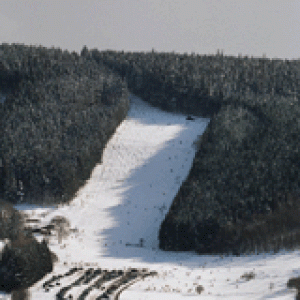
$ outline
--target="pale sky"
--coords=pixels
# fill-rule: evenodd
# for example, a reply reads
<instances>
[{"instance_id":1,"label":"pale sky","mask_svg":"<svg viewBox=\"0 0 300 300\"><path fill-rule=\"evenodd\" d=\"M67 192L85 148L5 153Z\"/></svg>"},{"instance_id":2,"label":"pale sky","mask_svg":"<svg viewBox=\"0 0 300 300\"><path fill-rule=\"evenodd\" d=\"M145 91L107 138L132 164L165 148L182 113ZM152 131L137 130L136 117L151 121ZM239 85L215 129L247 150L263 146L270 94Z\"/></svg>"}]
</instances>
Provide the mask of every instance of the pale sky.
<instances>
[{"instance_id":1,"label":"pale sky","mask_svg":"<svg viewBox=\"0 0 300 300\"><path fill-rule=\"evenodd\" d=\"M300 58L300 0L144 0L12 0L6 1L0 0L0 42L33 44L49 47L54 46L64 49L80 51L85 44L89 49L93 48L132 51L149 51L153 48L157 51L172 51L183 53L215 54L219 48L226 55L239 55L260 56L264 54L270 58Z\"/></svg>"}]
</instances>

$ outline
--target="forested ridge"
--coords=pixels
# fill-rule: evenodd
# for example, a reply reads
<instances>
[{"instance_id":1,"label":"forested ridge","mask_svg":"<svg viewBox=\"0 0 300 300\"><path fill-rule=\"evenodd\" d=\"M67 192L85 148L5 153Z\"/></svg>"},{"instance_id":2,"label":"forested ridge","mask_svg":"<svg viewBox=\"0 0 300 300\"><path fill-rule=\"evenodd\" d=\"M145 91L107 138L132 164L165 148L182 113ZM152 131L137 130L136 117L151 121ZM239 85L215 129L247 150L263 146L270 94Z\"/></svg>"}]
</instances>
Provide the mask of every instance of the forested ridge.
<instances>
[{"instance_id":1,"label":"forested ridge","mask_svg":"<svg viewBox=\"0 0 300 300\"><path fill-rule=\"evenodd\" d=\"M88 50L85 46L80 53L31 46L2 44L0 48L0 66L1 88L6 95L6 101L1 106L1 194L9 201L40 199L61 202L71 198L88 177L93 166L101 160L101 152L109 137L126 115L128 107L128 89L152 104L165 110L210 117L211 121L197 143L198 148L191 171L179 191L160 229L159 237L161 250L194 250L200 253L234 253L276 250L286 247L291 248L299 244L300 239L299 206L299 125L300 61L261 58L224 56L221 52L214 55L205 55L150 52L146 53Z\"/></svg>"},{"instance_id":2,"label":"forested ridge","mask_svg":"<svg viewBox=\"0 0 300 300\"><path fill-rule=\"evenodd\" d=\"M6 101L1 105L1 149L0 153L1 163L0 192L5 199L12 202L64 202L69 200L89 176L92 169L97 162L101 161L101 155L105 145L109 138L126 115L129 104L126 84L106 67L97 63L87 55L84 48L80 55L59 49L19 45L13 45L1 44L0 49L0 65L1 89L6 94Z\"/></svg>"},{"instance_id":3,"label":"forested ridge","mask_svg":"<svg viewBox=\"0 0 300 300\"><path fill-rule=\"evenodd\" d=\"M299 169L299 98L300 62L276 59L224 56L221 52L214 55L194 55L152 52L148 53L129 53L110 51L100 52L92 49L92 56L98 61L102 61L127 80L129 88L144 99L166 110L177 111L212 117L208 127L198 142L198 148L190 174L180 189L166 217L161 226L159 236L161 250L194 250L200 253L235 253L277 250L285 247L292 248L299 244Z\"/></svg>"},{"instance_id":4,"label":"forested ridge","mask_svg":"<svg viewBox=\"0 0 300 300\"><path fill-rule=\"evenodd\" d=\"M27 203L48 204L68 202L89 177L94 166L100 161L105 145L127 113L129 107L128 92L125 82L105 66L95 62L89 55L87 49L83 48L80 55L74 52L62 51L61 49L30 46L19 44L1 44L0 49L0 91L3 99L0 103L0 199L0 240L9 240L1 254L0 265L0 289L8 292L30 286L53 269L53 257L44 239L41 243L36 240L31 231L24 227L22 215L12 207L12 203Z\"/></svg>"},{"instance_id":5,"label":"forested ridge","mask_svg":"<svg viewBox=\"0 0 300 300\"><path fill-rule=\"evenodd\" d=\"M178 110L188 110L198 114L210 116L220 109L221 105L236 102L255 107L259 104L263 105L264 101L252 96L254 95L264 95L297 96L300 91L299 85L300 79L299 73L300 61L294 61L275 59L225 56L221 53L214 55L204 55L151 52L146 53L134 52L99 51L95 49L90 51L93 58L104 63L126 78L130 90L140 95L148 101L165 109Z\"/></svg>"}]
</instances>

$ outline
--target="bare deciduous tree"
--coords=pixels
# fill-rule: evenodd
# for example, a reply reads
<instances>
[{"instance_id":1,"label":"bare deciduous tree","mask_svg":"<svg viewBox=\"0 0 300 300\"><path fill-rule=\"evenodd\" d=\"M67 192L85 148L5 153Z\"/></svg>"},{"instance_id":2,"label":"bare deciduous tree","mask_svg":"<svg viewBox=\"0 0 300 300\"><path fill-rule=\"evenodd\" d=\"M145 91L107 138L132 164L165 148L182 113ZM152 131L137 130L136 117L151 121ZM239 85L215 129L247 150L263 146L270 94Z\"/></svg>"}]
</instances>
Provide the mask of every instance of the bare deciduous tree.
<instances>
[{"instance_id":1,"label":"bare deciduous tree","mask_svg":"<svg viewBox=\"0 0 300 300\"><path fill-rule=\"evenodd\" d=\"M59 244L63 243L62 242L62 239L67 237L69 235L70 231L70 224L68 220L63 216L55 216L50 222L51 225L54 225L54 230L56 231Z\"/></svg>"}]
</instances>

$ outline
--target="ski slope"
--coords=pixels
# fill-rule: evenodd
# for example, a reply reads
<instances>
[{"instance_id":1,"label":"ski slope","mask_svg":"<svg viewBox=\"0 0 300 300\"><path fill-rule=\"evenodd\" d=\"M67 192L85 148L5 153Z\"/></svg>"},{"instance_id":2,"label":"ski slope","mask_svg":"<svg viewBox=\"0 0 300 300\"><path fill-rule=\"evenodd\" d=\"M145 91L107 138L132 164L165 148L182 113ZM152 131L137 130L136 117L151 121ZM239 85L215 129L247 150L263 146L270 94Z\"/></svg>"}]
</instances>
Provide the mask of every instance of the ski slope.
<instances>
[{"instance_id":1,"label":"ski slope","mask_svg":"<svg viewBox=\"0 0 300 300\"><path fill-rule=\"evenodd\" d=\"M300 251L285 252L236 257L232 256L200 255L189 252L164 252L158 249L158 235L159 227L167 212L182 182L189 173L195 153L195 141L204 131L210 119L196 118L192 121L187 121L185 115L164 112L147 104L137 97L131 95L131 107L127 117L118 128L108 143L104 152L102 162L95 167L88 182L78 192L76 196L70 204L56 207L41 207L17 206L26 215L39 220L41 226L47 225L54 216L65 216L74 230L60 240L54 235L49 237L49 247L59 257L53 272L29 289L30 299L55 299L58 291L76 280L77 273L61 278L57 284L46 293L41 285L55 274L63 274L74 267L82 267L81 274L89 268L117 269L144 268L157 272L157 275L147 277L131 285L120 294L120 300L185 299L199 299L199 286L202 286L201 299L226 299L230 300L255 299L294 299L296 292L286 287L287 279L300 275L299 261ZM86 285L80 284L68 290L68 295L72 295L75 300L96 278ZM98 291L94 288L85 299L96 299Z\"/></svg>"}]
</instances>

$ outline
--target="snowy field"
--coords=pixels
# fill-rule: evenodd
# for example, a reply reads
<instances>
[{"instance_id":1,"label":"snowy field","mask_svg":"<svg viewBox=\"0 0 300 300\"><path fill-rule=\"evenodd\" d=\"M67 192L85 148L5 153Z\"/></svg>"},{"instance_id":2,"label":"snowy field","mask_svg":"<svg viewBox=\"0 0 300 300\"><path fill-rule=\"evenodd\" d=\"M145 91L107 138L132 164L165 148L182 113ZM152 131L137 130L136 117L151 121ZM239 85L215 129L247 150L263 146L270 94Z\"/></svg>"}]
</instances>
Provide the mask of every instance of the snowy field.
<instances>
[{"instance_id":1,"label":"snowy field","mask_svg":"<svg viewBox=\"0 0 300 300\"><path fill-rule=\"evenodd\" d=\"M150 276L137 282L121 293L119 300L198 299L226 299L230 300L255 299L295 299L296 292L285 287L288 279L300 275L300 251L235 257L231 256L202 256L189 252L163 252L158 249L158 235L159 227L171 204L173 199L190 169L195 153L194 143L207 126L209 119L196 118L192 121L187 120L185 115L164 112L147 104L135 96L131 96L131 107L128 116L108 143L103 156L103 164L99 164L95 167L89 180L79 191L70 205L64 205L54 208L18 206L25 214L40 221L41 226L47 225L54 216L63 216L67 218L73 231L60 240L57 236L49 236L49 246L58 257L53 273L48 275L29 289L30 299L56 299L56 294L63 286L74 282L75 276L63 277L57 285L47 292L42 288L42 284L54 274L63 274L75 266L110 269L145 268L158 272L156 276ZM76 286L68 291L74 300L78 298L84 287ZM86 299L96 299L97 291L92 290ZM0 295L0 299L10 299L9 296ZM204 290L199 294L200 285Z\"/></svg>"}]
</instances>

